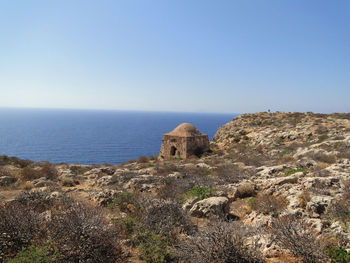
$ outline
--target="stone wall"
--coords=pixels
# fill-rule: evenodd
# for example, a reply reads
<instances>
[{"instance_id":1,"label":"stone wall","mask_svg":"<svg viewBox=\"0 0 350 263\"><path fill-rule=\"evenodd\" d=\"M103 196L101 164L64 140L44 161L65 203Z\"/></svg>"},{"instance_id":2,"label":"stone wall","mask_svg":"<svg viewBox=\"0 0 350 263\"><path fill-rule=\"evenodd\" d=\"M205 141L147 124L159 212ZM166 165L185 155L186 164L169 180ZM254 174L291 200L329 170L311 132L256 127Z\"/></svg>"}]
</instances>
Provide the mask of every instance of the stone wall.
<instances>
[{"instance_id":1,"label":"stone wall","mask_svg":"<svg viewBox=\"0 0 350 263\"><path fill-rule=\"evenodd\" d=\"M204 152L209 150L209 140L207 135L185 137L169 135L163 135L162 143L160 153L160 157L165 159L180 158L185 159L192 155Z\"/></svg>"}]
</instances>

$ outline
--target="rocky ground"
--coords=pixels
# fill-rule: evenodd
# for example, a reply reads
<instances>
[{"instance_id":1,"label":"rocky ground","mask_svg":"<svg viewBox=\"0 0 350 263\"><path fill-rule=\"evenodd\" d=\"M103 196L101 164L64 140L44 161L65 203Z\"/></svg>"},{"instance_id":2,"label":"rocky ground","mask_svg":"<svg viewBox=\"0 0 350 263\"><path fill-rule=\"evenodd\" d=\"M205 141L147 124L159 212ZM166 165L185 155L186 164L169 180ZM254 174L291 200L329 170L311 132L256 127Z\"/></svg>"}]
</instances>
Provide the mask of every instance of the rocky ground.
<instances>
[{"instance_id":1,"label":"rocky ground","mask_svg":"<svg viewBox=\"0 0 350 263\"><path fill-rule=\"evenodd\" d=\"M350 208L350 114L276 113L243 114L219 128L211 144L211 152L200 157L187 160L157 161L156 156L144 157L119 165L93 165L36 163L4 156L0 158L0 200L5 212L7 204L23 199L23 192L44 191L47 195L64 196L103 210L105 221L117 228L124 262L317 262L349 262L350 236L349 232ZM3 260L13 257L16 253L9 255L4 251L12 245L0 239ZM79 262L118 262L115 258L110 261L84 260ZM156 246L160 255L150 255ZM150 234L140 238L140 232ZM346 261L333 261L340 257ZM66 257L65 262L75 262Z\"/></svg>"}]
</instances>

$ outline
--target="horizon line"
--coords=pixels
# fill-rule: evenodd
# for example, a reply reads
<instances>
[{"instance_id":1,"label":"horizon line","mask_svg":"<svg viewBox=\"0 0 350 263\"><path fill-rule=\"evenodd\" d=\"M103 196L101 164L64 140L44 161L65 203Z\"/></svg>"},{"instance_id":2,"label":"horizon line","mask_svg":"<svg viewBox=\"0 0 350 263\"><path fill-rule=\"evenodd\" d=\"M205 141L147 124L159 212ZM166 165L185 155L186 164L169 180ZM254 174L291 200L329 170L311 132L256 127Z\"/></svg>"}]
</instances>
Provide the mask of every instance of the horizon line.
<instances>
[{"instance_id":1,"label":"horizon line","mask_svg":"<svg viewBox=\"0 0 350 263\"><path fill-rule=\"evenodd\" d=\"M183 111L161 110L141 110L127 109L95 108L74 108L52 107L42 107L22 106L24 107L18 106L0 106L0 109L21 109L26 110L24 109L35 110L61 110L82 111L109 111L130 112L139 112L160 113L174 113L195 114L216 114L231 115L229 114L235 115L239 115L243 113L223 112L213 112L191 111Z\"/></svg>"}]
</instances>

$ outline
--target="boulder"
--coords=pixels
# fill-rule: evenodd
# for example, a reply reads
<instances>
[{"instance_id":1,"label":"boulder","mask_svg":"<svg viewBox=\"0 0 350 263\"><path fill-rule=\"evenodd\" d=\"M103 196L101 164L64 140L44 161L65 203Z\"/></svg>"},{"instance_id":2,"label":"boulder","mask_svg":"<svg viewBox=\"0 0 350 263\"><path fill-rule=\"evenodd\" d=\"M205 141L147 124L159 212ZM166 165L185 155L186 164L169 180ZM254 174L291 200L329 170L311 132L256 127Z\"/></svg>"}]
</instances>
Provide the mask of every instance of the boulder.
<instances>
[{"instance_id":1,"label":"boulder","mask_svg":"<svg viewBox=\"0 0 350 263\"><path fill-rule=\"evenodd\" d=\"M211 215L213 215L224 216L228 214L229 208L229 199L225 197L209 197L211 198L204 199L200 201L196 202L190 210L190 214L193 216L198 217L207 217Z\"/></svg>"}]
</instances>

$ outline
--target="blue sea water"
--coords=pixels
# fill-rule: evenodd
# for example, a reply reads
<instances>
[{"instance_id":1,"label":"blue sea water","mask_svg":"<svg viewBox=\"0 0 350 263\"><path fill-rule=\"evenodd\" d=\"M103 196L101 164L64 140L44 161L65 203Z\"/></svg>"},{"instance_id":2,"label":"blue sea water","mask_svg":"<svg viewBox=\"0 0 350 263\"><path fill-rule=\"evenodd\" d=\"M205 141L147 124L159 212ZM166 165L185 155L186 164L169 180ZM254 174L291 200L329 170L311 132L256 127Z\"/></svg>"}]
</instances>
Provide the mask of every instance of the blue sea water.
<instances>
[{"instance_id":1,"label":"blue sea water","mask_svg":"<svg viewBox=\"0 0 350 263\"><path fill-rule=\"evenodd\" d=\"M104 163L117 164L124 162L130 159L135 159L143 155L147 156L159 153L162 135L172 130L178 125L184 122L189 122L196 126L200 131L209 135L211 140L218 128L233 119L234 114L173 113L165 112L106 111L98 110L71 110L25 109L10 109L2 108L0 112L0 155L14 156L25 159L30 159L36 161L49 161L55 163L61 163L100 164Z\"/></svg>"}]
</instances>

